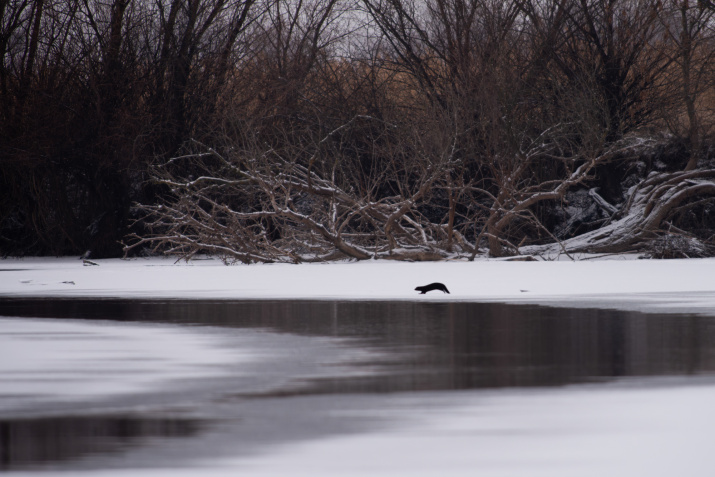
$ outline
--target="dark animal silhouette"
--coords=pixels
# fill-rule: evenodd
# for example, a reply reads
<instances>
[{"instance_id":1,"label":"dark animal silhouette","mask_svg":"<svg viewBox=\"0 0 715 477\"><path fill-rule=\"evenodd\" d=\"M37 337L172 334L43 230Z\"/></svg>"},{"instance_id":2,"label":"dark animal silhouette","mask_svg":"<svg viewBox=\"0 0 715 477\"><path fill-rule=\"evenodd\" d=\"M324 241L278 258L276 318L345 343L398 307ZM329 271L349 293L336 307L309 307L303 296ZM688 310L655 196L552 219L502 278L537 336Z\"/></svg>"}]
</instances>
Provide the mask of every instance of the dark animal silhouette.
<instances>
[{"instance_id":1,"label":"dark animal silhouette","mask_svg":"<svg viewBox=\"0 0 715 477\"><path fill-rule=\"evenodd\" d=\"M444 292L445 293L450 294L449 290L447 288L444 284L436 282L425 286L419 286L414 289L421 292L421 294L425 294L430 291L435 290L440 290Z\"/></svg>"}]
</instances>

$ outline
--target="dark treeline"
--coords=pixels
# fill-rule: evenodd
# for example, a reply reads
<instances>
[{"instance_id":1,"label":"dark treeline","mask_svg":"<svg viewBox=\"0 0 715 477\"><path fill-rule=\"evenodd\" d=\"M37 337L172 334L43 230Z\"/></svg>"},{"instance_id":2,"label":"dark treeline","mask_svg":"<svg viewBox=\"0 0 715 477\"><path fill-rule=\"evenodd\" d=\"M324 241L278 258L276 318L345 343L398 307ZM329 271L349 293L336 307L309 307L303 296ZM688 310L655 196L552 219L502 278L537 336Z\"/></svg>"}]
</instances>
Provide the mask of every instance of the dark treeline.
<instances>
[{"instance_id":1,"label":"dark treeline","mask_svg":"<svg viewBox=\"0 0 715 477\"><path fill-rule=\"evenodd\" d=\"M566 253L644 251L660 257L710 255L715 248L714 90L715 6L709 1L659 0L0 0L0 254L80 254L89 249L96 258L153 250L188 255L205 251L243 262L324 260L338 257L428 259L540 252L552 246Z\"/></svg>"}]
</instances>

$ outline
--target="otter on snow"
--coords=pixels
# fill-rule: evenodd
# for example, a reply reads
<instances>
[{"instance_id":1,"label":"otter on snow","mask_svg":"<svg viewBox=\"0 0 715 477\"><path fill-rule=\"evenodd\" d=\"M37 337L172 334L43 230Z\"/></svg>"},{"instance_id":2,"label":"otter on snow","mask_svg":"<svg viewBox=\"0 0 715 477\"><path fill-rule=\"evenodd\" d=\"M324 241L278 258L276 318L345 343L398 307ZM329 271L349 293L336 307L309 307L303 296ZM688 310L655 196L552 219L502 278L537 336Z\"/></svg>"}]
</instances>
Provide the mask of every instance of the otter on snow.
<instances>
[{"instance_id":1,"label":"otter on snow","mask_svg":"<svg viewBox=\"0 0 715 477\"><path fill-rule=\"evenodd\" d=\"M450 294L449 290L447 288L444 284L436 282L425 286L419 286L414 289L421 292L421 294L425 294L430 291L435 290L440 290L444 292L445 293Z\"/></svg>"}]
</instances>

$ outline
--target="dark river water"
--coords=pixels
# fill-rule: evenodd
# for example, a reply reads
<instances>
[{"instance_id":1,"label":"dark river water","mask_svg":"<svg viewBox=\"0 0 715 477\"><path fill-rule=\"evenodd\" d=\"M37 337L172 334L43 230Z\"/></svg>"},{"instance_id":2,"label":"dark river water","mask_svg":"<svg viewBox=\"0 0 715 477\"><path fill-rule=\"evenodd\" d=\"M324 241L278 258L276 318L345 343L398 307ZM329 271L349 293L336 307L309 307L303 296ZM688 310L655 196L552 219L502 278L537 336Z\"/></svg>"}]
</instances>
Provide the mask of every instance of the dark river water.
<instances>
[{"instance_id":1,"label":"dark river water","mask_svg":"<svg viewBox=\"0 0 715 477\"><path fill-rule=\"evenodd\" d=\"M199 406L201 414L174 412L170 403L149 412L121 410L97 413L69 412L65 415L0 416L0 469L67 469L157 465L187 453L210 455L207 448L219 453L220 446L186 444L220 434L236 441L245 440L245 448L278 439L265 429L269 421L275 425L275 409L292 409L282 426L280 439L289 440L311 432L340 433L361 423L321 423L319 408L304 411L314 420L301 421L296 406L309 397L330 403L325 397L379 395L386 393L520 387L543 387L606 382L626 378L715 375L715 317L671 314L658 315L624 311L478 303L316 301L183 301L4 299L0 301L0 316L114 321L120 323L146 322L179 325L201 331L201 327L219 328L235 334L250 330L306 338L334 339L347 349L367 351L352 365L354 372L326 374L287 385L281 383L252 390L226 389ZM311 353L311 340L295 341L303 353ZM148 442L155 446L151 453L140 453ZM132 452L136 455L127 461L120 458Z\"/></svg>"}]
</instances>

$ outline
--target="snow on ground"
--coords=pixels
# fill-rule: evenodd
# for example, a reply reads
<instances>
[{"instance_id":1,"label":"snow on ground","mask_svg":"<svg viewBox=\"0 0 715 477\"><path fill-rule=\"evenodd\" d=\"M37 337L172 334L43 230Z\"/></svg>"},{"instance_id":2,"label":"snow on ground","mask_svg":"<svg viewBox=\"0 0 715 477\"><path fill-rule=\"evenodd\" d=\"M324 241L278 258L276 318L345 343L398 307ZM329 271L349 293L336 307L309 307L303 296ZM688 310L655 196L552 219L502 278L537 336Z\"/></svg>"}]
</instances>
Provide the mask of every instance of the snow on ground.
<instances>
[{"instance_id":1,"label":"snow on ground","mask_svg":"<svg viewBox=\"0 0 715 477\"><path fill-rule=\"evenodd\" d=\"M0 261L0 296L31 297L150 297L200 299L334 299L508 301L600 298L646 294L715 293L715 259L653 260L634 260L619 256L609 260L515 262L495 260L467 262L407 262L373 261L320 264L273 264L224 266L219 260L197 260L187 263L165 258L96 260L97 266L84 266L82 261L74 258L7 259ZM421 296L413 288L436 281L445 283L452 294L434 292Z\"/></svg>"},{"instance_id":2,"label":"snow on ground","mask_svg":"<svg viewBox=\"0 0 715 477\"><path fill-rule=\"evenodd\" d=\"M611 385L500 391L396 394L380 398L381 407L339 411L372 419L382 416L394 424L376 430L342 436L302 441L271 448L268 452L247 457L214 459L188 468L158 469L99 470L73 474L90 477L375 477L470 477L475 475L493 477L669 477L680 475L691 477L711 477L715 468L715 455L712 451L712 425L715 421L715 386L697 385L672 386L615 384ZM71 473L44 471L38 472L7 472L7 477L65 477Z\"/></svg>"},{"instance_id":3,"label":"snow on ground","mask_svg":"<svg viewBox=\"0 0 715 477\"><path fill-rule=\"evenodd\" d=\"M690 477L708 477L715 471L715 456L712 452L712 426L715 422L715 386L663 388L580 387L558 389L494 392L471 392L415 396L405 395L393 399L384 414L393 418L402 414L408 419L406 424L380 432L307 443L287 448L267 459L258 457L235 464L235 468L254 477L304 476L379 477L396 476L425 477L482 475L492 477L618 477L686 475Z\"/></svg>"},{"instance_id":4,"label":"snow on ground","mask_svg":"<svg viewBox=\"0 0 715 477\"><path fill-rule=\"evenodd\" d=\"M13 318L0 317L0 413L14 412L21 409L40 409L45 405L84 403L105 398L161 391L163 387L173 383L224 376L227 367L252 358L249 354L229 348L219 334L199 333L173 326L139 323L130 325L96 321Z\"/></svg>"},{"instance_id":5,"label":"snow on ground","mask_svg":"<svg viewBox=\"0 0 715 477\"><path fill-rule=\"evenodd\" d=\"M715 385L707 377L686 379L674 384L649 381L633 384L574 386L550 389L398 394L378 397L383 406L360 410L369 419L384 413L399 423L365 433L292 443L249 458L217 460L191 469L112 470L91 472L91 477L278 476L464 476L468 475L550 477L711 476L715 468L715 454L711 451L715 414ZM613 257L609 260L517 262L486 260L471 262L401 263L387 261L331 264L225 266L215 259L186 263L166 259L96 260L97 266L85 266L77 258L0 260L0 297L138 297L238 299L349 299L529 302L623 308L654 305L686 312L715 310L715 259L654 261ZM417 295L413 287L436 281L446 283L452 294ZM32 473L12 472L7 475L39 475Z\"/></svg>"}]
</instances>

